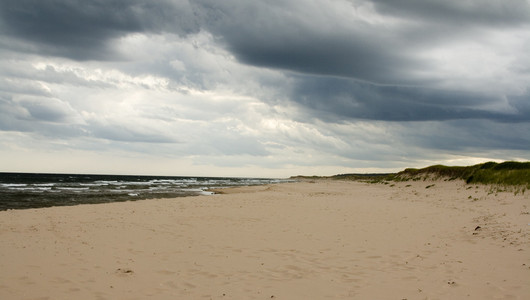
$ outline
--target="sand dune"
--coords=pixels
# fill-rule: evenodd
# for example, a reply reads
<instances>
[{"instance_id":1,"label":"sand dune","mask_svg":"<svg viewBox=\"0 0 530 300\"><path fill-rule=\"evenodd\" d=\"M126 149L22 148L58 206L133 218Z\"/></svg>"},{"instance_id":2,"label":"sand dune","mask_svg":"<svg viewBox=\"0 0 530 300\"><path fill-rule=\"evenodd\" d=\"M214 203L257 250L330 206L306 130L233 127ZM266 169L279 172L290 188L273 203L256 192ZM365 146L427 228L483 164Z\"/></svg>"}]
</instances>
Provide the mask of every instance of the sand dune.
<instances>
[{"instance_id":1,"label":"sand dune","mask_svg":"<svg viewBox=\"0 0 530 300\"><path fill-rule=\"evenodd\" d=\"M506 192L490 193L490 187L469 185L459 182L406 182L385 185L322 180L224 190L220 195L0 212L0 299L530 299L530 196Z\"/></svg>"}]
</instances>

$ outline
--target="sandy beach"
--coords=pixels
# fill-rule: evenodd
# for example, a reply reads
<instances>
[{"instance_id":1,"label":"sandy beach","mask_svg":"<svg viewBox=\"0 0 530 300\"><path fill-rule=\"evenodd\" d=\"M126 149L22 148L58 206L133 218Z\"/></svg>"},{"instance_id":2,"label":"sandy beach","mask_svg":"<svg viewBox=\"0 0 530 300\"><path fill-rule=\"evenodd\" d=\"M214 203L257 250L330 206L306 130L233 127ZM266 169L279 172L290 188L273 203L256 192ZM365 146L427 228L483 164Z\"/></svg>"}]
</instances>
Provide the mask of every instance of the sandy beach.
<instances>
[{"instance_id":1,"label":"sandy beach","mask_svg":"<svg viewBox=\"0 0 530 300\"><path fill-rule=\"evenodd\" d=\"M465 184L459 181L424 181L377 184L347 181L318 180L274 185L227 189L218 195L79 206L0 211L0 299L530 299L530 192L516 195L512 192L500 192L487 186Z\"/></svg>"}]
</instances>

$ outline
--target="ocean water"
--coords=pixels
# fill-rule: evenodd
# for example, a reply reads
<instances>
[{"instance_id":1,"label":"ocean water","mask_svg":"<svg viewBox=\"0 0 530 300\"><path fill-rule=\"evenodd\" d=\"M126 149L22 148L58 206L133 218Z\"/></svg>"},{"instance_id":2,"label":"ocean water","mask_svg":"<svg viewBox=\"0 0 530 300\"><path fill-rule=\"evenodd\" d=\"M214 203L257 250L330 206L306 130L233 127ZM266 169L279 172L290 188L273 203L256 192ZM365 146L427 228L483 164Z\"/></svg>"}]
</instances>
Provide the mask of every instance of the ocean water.
<instances>
[{"instance_id":1,"label":"ocean water","mask_svg":"<svg viewBox=\"0 0 530 300\"><path fill-rule=\"evenodd\" d=\"M286 182L290 180L282 179L254 178L185 177L159 176L96 175L68 174L4 173L0 173L0 210L36 208L58 206L125 201L159 198L170 198L197 195L209 195L213 194L209 189L227 187L257 185Z\"/></svg>"}]
</instances>

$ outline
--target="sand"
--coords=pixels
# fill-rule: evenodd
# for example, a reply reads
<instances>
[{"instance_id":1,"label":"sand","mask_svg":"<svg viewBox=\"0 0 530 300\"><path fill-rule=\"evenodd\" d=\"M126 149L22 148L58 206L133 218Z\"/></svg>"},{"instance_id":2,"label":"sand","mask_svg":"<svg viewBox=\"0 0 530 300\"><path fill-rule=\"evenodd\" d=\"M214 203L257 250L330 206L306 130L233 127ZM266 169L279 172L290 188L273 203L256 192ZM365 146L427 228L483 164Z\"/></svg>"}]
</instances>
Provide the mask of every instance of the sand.
<instances>
[{"instance_id":1,"label":"sand","mask_svg":"<svg viewBox=\"0 0 530 300\"><path fill-rule=\"evenodd\" d=\"M0 213L0 299L530 299L530 193L516 195L512 192L490 192L491 187L470 185L453 181L405 182L385 185L356 182L319 180L275 185L230 189L219 195L67 207L4 211Z\"/></svg>"}]
</instances>

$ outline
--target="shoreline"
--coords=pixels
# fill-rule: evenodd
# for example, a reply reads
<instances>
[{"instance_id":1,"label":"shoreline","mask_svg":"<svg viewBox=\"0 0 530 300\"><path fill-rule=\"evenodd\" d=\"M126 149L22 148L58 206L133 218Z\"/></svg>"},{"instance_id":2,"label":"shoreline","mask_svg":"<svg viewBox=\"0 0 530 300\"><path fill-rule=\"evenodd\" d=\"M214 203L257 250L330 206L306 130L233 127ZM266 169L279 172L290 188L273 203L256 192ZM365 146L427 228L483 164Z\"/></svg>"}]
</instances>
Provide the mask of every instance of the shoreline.
<instances>
[{"instance_id":1,"label":"shoreline","mask_svg":"<svg viewBox=\"0 0 530 300\"><path fill-rule=\"evenodd\" d=\"M490 193L487 186L469 185L459 181L396 182L386 185L347 181L313 180L298 182L222 189L222 194L203 196L7 211L0 211L0 299L66 299L77 298L122 299L144 299L148 297L159 299L371 299L489 299L504 298L525 299L530 297L530 288L527 283L530 273L530 195L505 192Z\"/></svg>"},{"instance_id":2,"label":"shoreline","mask_svg":"<svg viewBox=\"0 0 530 300\"><path fill-rule=\"evenodd\" d=\"M182 197L211 194L208 190L212 188L249 185L255 185L283 182L287 179L248 178L216 177L150 176L110 175L64 174L0 173L0 211L10 209L21 209L103 203Z\"/></svg>"}]
</instances>

